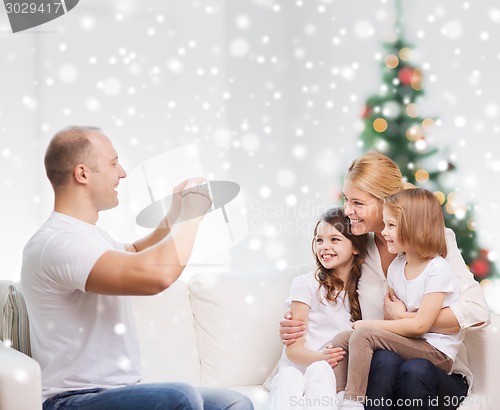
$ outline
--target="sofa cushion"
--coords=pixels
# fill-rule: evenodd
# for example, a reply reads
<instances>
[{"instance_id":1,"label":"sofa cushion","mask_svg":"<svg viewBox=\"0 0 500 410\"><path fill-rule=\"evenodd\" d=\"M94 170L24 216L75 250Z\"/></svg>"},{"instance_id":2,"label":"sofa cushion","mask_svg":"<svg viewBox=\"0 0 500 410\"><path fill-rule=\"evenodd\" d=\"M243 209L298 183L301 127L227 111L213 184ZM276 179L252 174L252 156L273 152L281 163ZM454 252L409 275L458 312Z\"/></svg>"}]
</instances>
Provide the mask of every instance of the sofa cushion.
<instances>
[{"instance_id":1,"label":"sofa cushion","mask_svg":"<svg viewBox=\"0 0 500 410\"><path fill-rule=\"evenodd\" d=\"M0 281L0 305L2 308L2 313L3 311L3 307L9 290L9 286L15 283L11 281L1 280ZM3 319L1 319L0 322L0 339L3 340Z\"/></svg>"},{"instance_id":2,"label":"sofa cushion","mask_svg":"<svg viewBox=\"0 0 500 410\"><path fill-rule=\"evenodd\" d=\"M258 385L262 384L279 358L282 348L279 336L278 323L286 309L284 302L289 295L290 286L294 277L311 270L312 266L308 265L294 268L284 272L233 273L207 274L193 276L189 284L190 296L195 322L201 366L201 385L218 387L233 386Z\"/></svg>"},{"instance_id":3,"label":"sofa cushion","mask_svg":"<svg viewBox=\"0 0 500 410\"><path fill-rule=\"evenodd\" d=\"M141 348L143 382L161 382L176 381L190 383L196 385L200 385L200 367L194 327L194 321L188 294L188 287L185 282L176 281L169 288L160 294L153 296L140 296L134 297L134 312Z\"/></svg>"},{"instance_id":4,"label":"sofa cushion","mask_svg":"<svg viewBox=\"0 0 500 410\"><path fill-rule=\"evenodd\" d=\"M22 292L15 285L9 285L7 294L3 308L3 341L10 341L12 347L17 350L31 357L28 313Z\"/></svg>"}]
</instances>

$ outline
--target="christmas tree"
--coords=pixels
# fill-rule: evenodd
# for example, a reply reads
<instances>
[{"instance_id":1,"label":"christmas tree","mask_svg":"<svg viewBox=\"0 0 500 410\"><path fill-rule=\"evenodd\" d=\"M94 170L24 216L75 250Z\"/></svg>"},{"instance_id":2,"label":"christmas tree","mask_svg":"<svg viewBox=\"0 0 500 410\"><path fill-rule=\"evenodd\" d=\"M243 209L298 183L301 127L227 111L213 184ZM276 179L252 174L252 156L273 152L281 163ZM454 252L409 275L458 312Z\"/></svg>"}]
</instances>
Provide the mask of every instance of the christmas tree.
<instances>
[{"instance_id":1,"label":"christmas tree","mask_svg":"<svg viewBox=\"0 0 500 410\"><path fill-rule=\"evenodd\" d=\"M445 175L455 169L455 165L449 160L442 159L439 148L431 147L426 137L431 127L436 123L436 118L425 118L418 115L417 102L424 93L423 88L424 79L422 70L411 63L411 45L404 40L400 19L400 2L396 1L397 8L396 19L396 37L394 41L385 43L387 51L382 65L383 81L381 92L368 98L362 116L364 123L364 129L361 135L363 151L376 150L392 158L399 166L405 179L413 184L433 191L442 206L446 226L452 229L456 234L458 245L466 262L478 281L497 275L496 266L489 260L487 249L479 249L473 214L470 206L460 203L457 198L457 192L447 189L444 185Z\"/></svg>"}]
</instances>

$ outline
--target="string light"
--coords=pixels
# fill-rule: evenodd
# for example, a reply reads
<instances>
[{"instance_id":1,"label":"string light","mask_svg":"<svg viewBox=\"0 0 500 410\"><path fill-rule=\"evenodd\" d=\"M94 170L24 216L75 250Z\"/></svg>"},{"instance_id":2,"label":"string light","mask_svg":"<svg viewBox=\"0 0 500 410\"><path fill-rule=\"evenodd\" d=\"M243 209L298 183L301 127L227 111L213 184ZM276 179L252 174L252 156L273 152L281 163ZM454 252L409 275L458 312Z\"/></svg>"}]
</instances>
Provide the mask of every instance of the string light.
<instances>
[{"instance_id":1,"label":"string light","mask_svg":"<svg viewBox=\"0 0 500 410\"><path fill-rule=\"evenodd\" d=\"M422 121L422 126L425 131L429 131L428 130L435 125L435 121L434 120L430 118L427 118Z\"/></svg>"},{"instance_id":2,"label":"string light","mask_svg":"<svg viewBox=\"0 0 500 410\"><path fill-rule=\"evenodd\" d=\"M414 118L418 115L417 111L417 107L416 104L412 103L411 103L406 106L406 112L409 117Z\"/></svg>"},{"instance_id":3,"label":"string light","mask_svg":"<svg viewBox=\"0 0 500 410\"><path fill-rule=\"evenodd\" d=\"M397 56L392 54L388 56L387 56L385 60L385 64L388 68L392 69L396 68L399 64L399 60Z\"/></svg>"},{"instance_id":4,"label":"string light","mask_svg":"<svg viewBox=\"0 0 500 410\"><path fill-rule=\"evenodd\" d=\"M407 139L414 142L418 141L424 138L424 132L420 126L414 125L407 129L406 134Z\"/></svg>"},{"instance_id":5,"label":"string light","mask_svg":"<svg viewBox=\"0 0 500 410\"><path fill-rule=\"evenodd\" d=\"M422 138L422 139L419 140L415 142L415 149L420 152L422 152L426 150L428 146L428 144L426 140Z\"/></svg>"},{"instance_id":6,"label":"string light","mask_svg":"<svg viewBox=\"0 0 500 410\"><path fill-rule=\"evenodd\" d=\"M467 226L470 231L474 231L476 227L476 223L474 219L472 218L470 218L467 222Z\"/></svg>"},{"instance_id":7,"label":"string light","mask_svg":"<svg viewBox=\"0 0 500 410\"><path fill-rule=\"evenodd\" d=\"M400 50L398 54L399 54L399 58L404 61L409 61L411 58L411 49L405 47L401 49Z\"/></svg>"},{"instance_id":8,"label":"string light","mask_svg":"<svg viewBox=\"0 0 500 410\"><path fill-rule=\"evenodd\" d=\"M441 206L442 205L443 205L446 199L446 198L443 192L441 191L435 191L434 194L438 200Z\"/></svg>"},{"instance_id":9,"label":"string light","mask_svg":"<svg viewBox=\"0 0 500 410\"><path fill-rule=\"evenodd\" d=\"M415 178L418 183L426 183L429 179L429 173L425 170L423 169L419 169L415 174Z\"/></svg>"},{"instance_id":10,"label":"string light","mask_svg":"<svg viewBox=\"0 0 500 410\"><path fill-rule=\"evenodd\" d=\"M413 71L413 76L411 80L411 86L414 90L418 90L417 91L422 89L422 79L423 77L422 72L420 69L416 68Z\"/></svg>"},{"instance_id":11,"label":"string light","mask_svg":"<svg viewBox=\"0 0 500 410\"><path fill-rule=\"evenodd\" d=\"M447 202L445 206L445 209L448 214L453 215L455 213L454 206L449 202Z\"/></svg>"},{"instance_id":12,"label":"string light","mask_svg":"<svg viewBox=\"0 0 500 410\"><path fill-rule=\"evenodd\" d=\"M374 130L380 133L385 131L386 130L388 126L387 121L383 118L378 118L373 121L373 126Z\"/></svg>"}]
</instances>

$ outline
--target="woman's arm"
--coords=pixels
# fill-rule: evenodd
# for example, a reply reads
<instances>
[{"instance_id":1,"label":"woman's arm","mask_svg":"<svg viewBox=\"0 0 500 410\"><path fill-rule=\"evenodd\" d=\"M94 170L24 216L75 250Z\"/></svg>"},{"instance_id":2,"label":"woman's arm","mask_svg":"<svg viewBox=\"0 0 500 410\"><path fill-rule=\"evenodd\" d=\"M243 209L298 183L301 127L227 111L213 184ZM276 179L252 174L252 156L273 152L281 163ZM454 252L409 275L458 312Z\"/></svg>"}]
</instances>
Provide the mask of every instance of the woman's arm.
<instances>
[{"instance_id":1,"label":"woman's arm","mask_svg":"<svg viewBox=\"0 0 500 410\"><path fill-rule=\"evenodd\" d=\"M457 334L460 330L460 326L452 310L448 307L441 309L437 318L430 330L432 332L444 334ZM384 300L384 316L386 320L392 320L414 318L418 312L407 312L405 304L395 296L391 299L387 294Z\"/></svg>"},{"instance_id":2,"label":"woman's arm","mask_svg":"<svg viewBox=\"0 0 500 410\"><path fill-rule=\"evenodd\" d=\"M306 331L302 336L296 339L295 343L286 347L285 349L287 357L295 364L308 366L312 363L323 359L322 353L313 351L305 347L305 343ZM291 306L291 311L294 318L303 322L305 326L307 326L310 307L304 303L296 301L292 301Z\"/></svg>"},{"instance_id":3,"label":"woman's arm","mask_svg":"<svg viewBox=\"0 0 500 410\"><path fill-rule=\"evenodd\" d=\"M283 319L280 322L280 327L279 329L281 342L286 346L294 344L297 339L305 334L305 326L302 320L295 320L291 312L286 312Z\"/></svg>"},{"instance_id":4,"label":"woman's arm","mask_svg":"<svg viewBox=\"0 0 500 410\"><path fill-rule=\"evenodd\" d=\"M430 330L440 313L442 304L445 298L445 292L433 292L425 295L418 311L414 317L394 320L365 320L358 321L353 324L354 329L361 327L374 327L384 329L406 337L421 337Z\"/></svg>"},{"instance_id":5,"label":"woman's arm","mask_svg":"<svg viewBox=\"0 0 500 410\"><path fill-rule=\"evenodd\" d=\"M446 317L455 316L455 324L457 324L463 329L471 327L482 327L487 326L490 322L490 312L481 288L467 267L458 248L454 232L450 229L446 229L446 235L447 255L446 259L451 266L452 271L456 276L458 280L460 292L460 298L457 302L450 305L451 312L445 312L443 318L440 317L436 325L448 326L453 323L447 322ZM435 330L440 331L440 329Z\"/></svg>"}]
</instances>

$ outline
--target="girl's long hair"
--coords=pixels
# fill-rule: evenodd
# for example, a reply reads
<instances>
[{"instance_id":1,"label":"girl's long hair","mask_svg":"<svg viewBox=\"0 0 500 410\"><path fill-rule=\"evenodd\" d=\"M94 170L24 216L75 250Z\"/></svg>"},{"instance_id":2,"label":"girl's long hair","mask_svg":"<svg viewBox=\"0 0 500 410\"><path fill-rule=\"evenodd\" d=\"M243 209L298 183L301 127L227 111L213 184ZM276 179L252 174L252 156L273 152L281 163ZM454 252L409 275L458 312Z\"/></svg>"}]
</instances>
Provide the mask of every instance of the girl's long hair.
<instances>
[{"instance_id":1,"label":"girl's long hair","mask_svg":"<svg viewBox=\"0 0 500 410\"><path fill-rule=\"evenodd\" d=\"M316 263L317 268L315 272L315 276L319 283L319 289L323 286L326 290L326 299L330 301L336 302L340 291L345 290L351 307L351 321L361 320L361 310L358 297L357 286L361 273L361 267L363 263L367 248L367 235L356 235L352 234L349 220L345 215L341 207L331 209L324 213L316 225L314 231L314 235L312 243L312 248ZM349 275L346 284L337 274L334 269L326 269L321 263L315 251L315 246L318 224L323 221L334 227L351 242L358 252L354 257L352 269Z\"/></svg>"}]
</instances>

